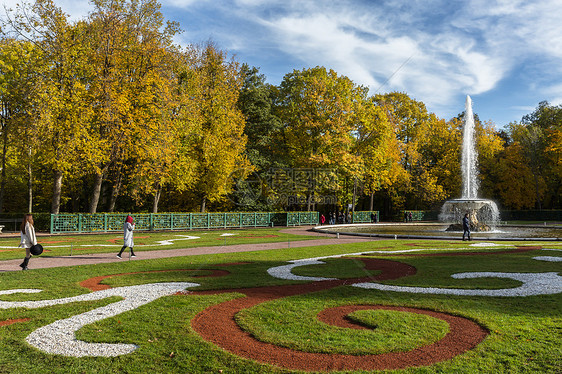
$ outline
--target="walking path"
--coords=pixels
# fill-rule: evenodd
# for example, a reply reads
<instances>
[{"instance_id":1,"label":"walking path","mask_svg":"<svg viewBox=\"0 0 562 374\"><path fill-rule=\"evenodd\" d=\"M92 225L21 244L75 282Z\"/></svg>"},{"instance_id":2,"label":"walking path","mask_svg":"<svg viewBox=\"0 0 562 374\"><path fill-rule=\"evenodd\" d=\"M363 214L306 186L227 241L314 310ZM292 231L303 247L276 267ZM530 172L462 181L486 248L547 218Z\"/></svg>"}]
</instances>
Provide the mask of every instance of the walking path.
<instances>
[{"instance_id":1,"label":"walking path","mask_svg":"<svg viewBox=\"0 0 562 374\"><path fill-rule=\"evenodd\" d=\"M142 251L136 251L137 257L130 260L143 260L209 254L229 253L255 251L287 248L289 247L293 248L337 244L362 242L376 240L376 238L364 238L352 236L341 235L338 239L334 235L314 232L310 230L312 226L300 227L281 230L282 233L286 233L298 235L309 235L319 237L317 239L283 242L218 246L197 247L191 248ZM30 269L48 268L94 264L103 263L110 263L129 260L129 253L123 253L123 259L118 259L115 253L97 253L99 254L67 256L54 256L50 257L45 255L38 257L33 257L30 263ZM23 259L17 259L11 260L0 261L0 272L11 271L21 271L19 265Z\"/></svg>"}]
</instances>

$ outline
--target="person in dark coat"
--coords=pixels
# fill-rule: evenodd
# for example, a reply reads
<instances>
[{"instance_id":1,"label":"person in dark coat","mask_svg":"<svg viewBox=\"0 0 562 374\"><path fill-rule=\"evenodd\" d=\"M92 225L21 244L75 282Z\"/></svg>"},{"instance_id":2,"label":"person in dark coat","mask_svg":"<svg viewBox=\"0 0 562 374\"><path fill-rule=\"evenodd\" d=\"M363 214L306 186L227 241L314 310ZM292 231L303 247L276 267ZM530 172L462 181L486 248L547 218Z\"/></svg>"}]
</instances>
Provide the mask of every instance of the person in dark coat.
<instances>
[{"instance_id":1,"label":"person in dark coat","mask_svg":"<svg viewBox=\"0 0 562 374\"><path fill-rule=\"evenodd\" d=\"M26 255L23 262L19 266L24 270L28 270L28 266L30 259L32 255L30 250L32 246L36 245L37 241L34 227L34 223L32 214L26 214L24 217L20 227L20 233L21 241L19 247L26 249Z\"/></svg>"},{"instance_id":2,"label":"person in dark coat","mask_svg":"<svg viewBox=\"0 0 562 374\"><path fill-rule=\"evenodd\" d=\"M462 221L463 229L463 241L466 241L465 237L466 235L469 241L471 240L470 235L470 226L469 217L468 213L466 213Z\"/></svg>"}]
</instances>

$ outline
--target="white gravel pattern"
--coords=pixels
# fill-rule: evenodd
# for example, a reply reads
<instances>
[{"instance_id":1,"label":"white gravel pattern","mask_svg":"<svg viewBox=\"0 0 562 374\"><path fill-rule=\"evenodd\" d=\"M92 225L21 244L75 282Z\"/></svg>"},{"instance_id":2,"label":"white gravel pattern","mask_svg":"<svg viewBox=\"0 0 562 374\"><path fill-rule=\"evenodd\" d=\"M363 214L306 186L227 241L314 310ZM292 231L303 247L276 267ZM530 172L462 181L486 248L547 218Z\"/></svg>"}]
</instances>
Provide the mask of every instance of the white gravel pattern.
<instances>
[{"instance_id":1,"label":"white gravel pattern","mask_svg":"<svg viewBox=\"0 0 562 374\"><path fill-rule=\"evenodd\" d=\"M534 260L552 262L562 262L562 257L554 256L536 256L538 257L533 257Z\"/></svg>"},{"instance_id":2,"label":"white gravel pattern","mask_svg":"<svg viewBox=\"0 0 562 374\"><path fill-rule=\"evenodd\" d=\"M313 277L296 275L291 272L293 268L302 266L313 265L325 264L325 262L315 259L307 259L305 260L297 260L291 261L290 260L291 264L270 268L267 270L268 274L276 278L281 279L289 280L306 281L316 281L335 280L336 278Z\"/></svg>"},{"instance_id":3,"label":"white gravel pattern","mask_svg":"<svg viewBox=\"0 0 562 374\"><path fill-rule=\"evenodd\" d=\"M113 357L130 353L137 349L136 345L128 344L89 343L77 340L74 333L86 325L130 311L164 296L171 295L190 287L200 286L196 283L178 282L171 282L167 283L157 283L125 287L114 288L90 293L73 297L49 300L14 302L0 301L0 309L16 308L20 307L27 308L39 308L47 306L83 301L101 300L113 296L119 296L125 299L66 319L60 320L38 329L31 333L26 339L29 344L47 353L76 357L93 356ZM3 291L3 294L19 292L40 292L40 290L26 289Z\"/></svg>"},{"instance_id":4,"label":"white gravel pattern","mask_svg":"<svg viewBox=\"0 0 562 374\"><path fill-rule=\"evenodd\" d=\"M562 292L562 277L555 272L543 273L511 273L489 272L473 272L467 273L452 274L452 278L458 279L481 278L510 278L522 282L521 286L513 288L488 290L489 289L458 289L423 287L413 287L388 285L372 282L354 284L353 286L366 289L374 289L386 291L414 293L455 295L464 296L516 297L524 297L538 295L554 294Z\"/></svg>"}]
</instances>

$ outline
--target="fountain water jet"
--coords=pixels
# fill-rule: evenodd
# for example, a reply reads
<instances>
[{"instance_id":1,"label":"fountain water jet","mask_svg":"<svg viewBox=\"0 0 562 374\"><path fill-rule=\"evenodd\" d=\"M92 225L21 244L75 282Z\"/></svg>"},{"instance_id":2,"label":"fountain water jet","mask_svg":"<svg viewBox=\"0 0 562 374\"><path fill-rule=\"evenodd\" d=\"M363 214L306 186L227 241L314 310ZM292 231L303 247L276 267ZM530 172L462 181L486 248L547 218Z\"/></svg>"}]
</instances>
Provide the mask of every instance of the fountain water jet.
<instances>
[{"instance_id":1,"label":"fountain water jet","mask_svg":"<svg viewBox=\"0 0 562 374\"><path fill-rule=\"evenodd\" d=\"M475 125L471 98L467 94L465 105L465 111L463 119L463 136L461 164L462 176L462 195L460 199L447 200L442 207L439 219L443 222L452 223L446 231L462 231L462 217L468 212L473 231L488 231L494 227L499 220L499 211L495 203L490 200L478 198L478 193L479 183L478 179L477 156L478 156L475 144Z\"/></svg>"}]
</instances>

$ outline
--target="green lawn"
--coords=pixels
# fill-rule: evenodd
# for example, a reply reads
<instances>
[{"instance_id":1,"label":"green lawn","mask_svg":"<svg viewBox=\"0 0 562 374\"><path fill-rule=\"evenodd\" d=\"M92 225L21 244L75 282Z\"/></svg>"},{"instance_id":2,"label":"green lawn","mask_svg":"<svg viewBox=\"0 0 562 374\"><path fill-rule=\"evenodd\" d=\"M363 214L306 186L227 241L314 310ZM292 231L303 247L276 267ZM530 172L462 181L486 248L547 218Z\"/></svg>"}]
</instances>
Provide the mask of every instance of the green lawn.
<instances>
[{"instance_id":1,"label":"green lawn","mask_svg":"<svg viewBox=\"0 0 562 374\"><path fill-rule=\"evenodd\" d=\"M160 250L209 246L216 246L278 242L289 242L299 240L306 240L315 239L315 236L296 235L280 232L285 228L257 228L251 229L213 230L205 231L175 231L147 232L139 231L134 233L135 252L149 250ZM83 254L110 253L118 251L123 244L123 233L110 233L108 234L45 235L38 236L38 241L45 249L45 255L52 256L63 256ZM23 249L17 248L20 242L19 236L0 238L0 260L21 258Z\"/></svg>"},{"instance_id":2,"label":"green lawn","mask_svg":"<svg viewBox=\"0 0 562 374\"><path fill-rule=\"evenodd\" d=\"M439 340L448 332L448 325L441 320L418 314L394 311L372 310L353 312L348 318L368 328L363 330L346 329L321 323L315 316L324 309L345 305L380 305L414 307L460 316L476 322L488 330L490 334L476 348L446 361L427 366L391 371L397 373L562 373L562 294L515 297L477 297L405 293L363 289L347 286L339 286L321 291L267 301L237 313L236 322L259 340L301 351L359 355L407 351ZM114 288L161 282L193 282L201 284L192 290L216 290L303 283L309 283L273 278L266 269L286 264L292 260L380 250L385 252L356 257L382 258L406 263L418 269L415 275L380 283L404 286L474 289L516 288L521 282L501 278L453 279L450 275L461 272L562 273L561 262L534 261L535 256L562 256L560 243L542 243L555 251L536 250L510 254L501 253L515 246L505 242L489 247L470 247L461 242L439 241L384 240L346 245L343 239L341 245L197 256L59 268L0 273L0 290L40 288L42 293L0 295L0 301L46 300L90 293L79 283L94 276L113 275L101 282ZM165 296L131 311L84 326L76 334L77 339L90 342L135 344L139 347L135 352L117 357L69 357L46 353L28 344L25 338L39 327L119 301L118 297L30 309L24 308L0 309L0 321L23 319L27 320L0 327L0 373L278 373L299 372L263 364L234 355L202 339L191 327L191 321L198 313L215 304L243 296L239 293L199 295L192 294ZM378 271L365 270L362 261L346 258L329 258L324 263L299 267L293 270L294 275L345 278L377 275ZM226 237L227 245L239 241L288 240L288 236L274 229L235 231L239 235ZM179 246L221 244L221 231L203 233L182 233L206 238L198 242L185 241ZM119 235L57 237L82 244L104 243ZM475 252L491 253L474 256L416 256L421 253ZM143 240L139 232L136 241L146 240L147 248L171 234L152 234ZM227 276L206 277L213 270L228 270ZM398 256L393 250L424 250ZM250 236L265 233L279 236L259 239Z\"/></svg>"}]
</instances>

